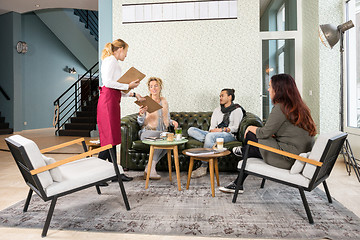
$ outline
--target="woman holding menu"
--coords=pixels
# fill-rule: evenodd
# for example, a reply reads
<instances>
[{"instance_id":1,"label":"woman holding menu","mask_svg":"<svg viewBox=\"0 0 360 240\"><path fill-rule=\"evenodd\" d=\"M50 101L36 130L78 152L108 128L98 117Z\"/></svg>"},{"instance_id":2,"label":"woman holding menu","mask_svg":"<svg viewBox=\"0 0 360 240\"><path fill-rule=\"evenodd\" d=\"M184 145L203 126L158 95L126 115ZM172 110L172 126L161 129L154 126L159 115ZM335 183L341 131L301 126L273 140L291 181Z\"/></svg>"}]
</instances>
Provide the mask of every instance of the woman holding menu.
<instances>
[{"instance_id":1,"label":"woman holding menu","mask_svg":"<svg viewBox=\"0 0 360 240\"><path fill-rule=\"evenodd\" d=\"M138 124L142 127L139 133L140 139L143 140L148 137L160 137L160 134L167 131L167 129L170 125L176 128L178 127L178 123L175 121L170 119L170 115L168 105L168 103L165 98L161 96L161 91L163 87L163 83L161 79L154 77L149 78L147 83L150 93L150 97L156 102L162 106L162 108L156 111L151 113L147 112L147 107L141 107L137 118ZM158 161L166 154L167 150L163 149L155 149L151 169L150 175L150 179L158 180L162 177L157 174L155 167ZM147 172L147 164L144 173L144 179L146 178Z\"/></svg>"},{"instance_id":2,"label":"woman holding menu","mask_svg":"<svg viewBox=\"0 0 360 240\"><path fill-rule=\"evenodd\" d=\"M127 91L136 88L139 84L140 80L138 79L128 84L119 83L118 80L122 75L122 71L118 61L122 61L126 58L129 47L127 43L120 39L117 39L111 43L107 43L103 49L101 58L102 62L101 69L101 74L103 86L99 87L100 91L97 108L97 121L100 139L100 145L103 146L110 144L112 145L115 153L115 161L116 159L116 145L121 144L121 126L120 105L121 97L136 97L138 101L144 98L134 92L125 93L121 90ZM107 150L99 153L99 158L106 160L107 159L111 160L109 152ZM133 178L128 177L121 173L122 181L129 181ZM107 185L105 182L103 185Z\"/></svg>"}]
</instances>

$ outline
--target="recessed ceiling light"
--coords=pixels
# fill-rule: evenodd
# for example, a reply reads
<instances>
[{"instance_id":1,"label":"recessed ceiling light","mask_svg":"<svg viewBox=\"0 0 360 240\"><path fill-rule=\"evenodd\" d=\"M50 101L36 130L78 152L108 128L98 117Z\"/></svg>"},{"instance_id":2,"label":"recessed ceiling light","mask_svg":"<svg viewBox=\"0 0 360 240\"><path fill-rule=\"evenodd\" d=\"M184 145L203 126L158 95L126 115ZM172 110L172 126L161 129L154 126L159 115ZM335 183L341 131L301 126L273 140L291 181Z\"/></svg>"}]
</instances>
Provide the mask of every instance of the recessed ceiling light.
<instances>
[{"instance_id":1,"label":"recessed ceiling light","mask_svg":"<svg viewBox=\"0 0 360 240\"><path fill-rule=\"evenodd\" d=\"M39 8L41 6L38 4L36 4L35 7Z\"/></svg>"}]
</instances>

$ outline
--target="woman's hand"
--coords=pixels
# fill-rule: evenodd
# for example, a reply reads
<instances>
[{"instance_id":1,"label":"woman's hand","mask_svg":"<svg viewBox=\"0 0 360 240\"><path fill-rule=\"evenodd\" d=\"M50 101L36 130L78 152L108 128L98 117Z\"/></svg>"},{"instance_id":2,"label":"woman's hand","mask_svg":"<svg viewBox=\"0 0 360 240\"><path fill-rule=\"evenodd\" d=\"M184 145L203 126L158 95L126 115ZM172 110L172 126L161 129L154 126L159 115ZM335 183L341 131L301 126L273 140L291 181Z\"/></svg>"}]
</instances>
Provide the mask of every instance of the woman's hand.
<instances>
[{"instance_id":1,"label":"woman's hand","mask_svg":"<svg viewBox=\"0 0 360 240\"><path fill-rule=\"evenodd\" d=\"M147 110L149 108L147 106L144 106L140 107L139 111L139 115L143 116Z\"/></svg>"},{"instance_id":2,"label":"woman's hand","mask_svg":"<svg viewBox=\"0 0 360 240\"><path fill-rule=\"evenodd\" d=\"M178 124L179 125L177 121L173 120L172 121L172 126L173 124L174 128L178 128Z\"/></svg>"},{"instance_id":3,"label":"woman's hand","mask_svg":"<svg viewBox=\"0 0 360 240\"><path fill-rule=\"evenodd\" d=\"M211 132L222 132L222 129L220 128L215 128L211 130L209 131Z\"/></svg>"},{"instance_id":4,"label":"woman's hand","mask_svg":"<svg viewBox=\"0 0 360 240\"><path fill-rule=\"evenodd\" d=\"M135 93L135 96L137 100L141 102L142 101L147 100L139 94Z\"/></svg>"},{"instance_id":5,"label":"woman's hand","mask_svg":"<svg viewBox=\"0 0 360 240\"><path fill-rule=\"evenodd\" d=\"M138 79L136 80L135 80L129 83L129 89L133 89L137 87L140 83L140 80Z\"/></svg>"},{"instance_id":6,"label":"woman's hand","mask_svg":"<svg viewBox=\"0 0 360 240\"><path fill-rule=\"evenodd\" d=\"M249 131L255 134L256 136L256 129L259 127L253 126L248 126L245 132L244 137L246 137L246 136Z\"/></svg>"}]
</instances>

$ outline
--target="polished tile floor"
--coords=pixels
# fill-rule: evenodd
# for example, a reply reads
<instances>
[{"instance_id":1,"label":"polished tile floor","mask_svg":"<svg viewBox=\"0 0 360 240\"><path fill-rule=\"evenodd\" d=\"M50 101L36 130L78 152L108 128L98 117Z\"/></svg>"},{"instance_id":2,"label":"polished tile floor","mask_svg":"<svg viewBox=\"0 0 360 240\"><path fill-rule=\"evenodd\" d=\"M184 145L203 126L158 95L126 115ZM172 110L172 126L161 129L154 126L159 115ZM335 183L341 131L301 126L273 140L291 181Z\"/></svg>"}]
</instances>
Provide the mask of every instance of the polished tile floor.
<instances>
[{"instance_id":1,"label":"polished tile floor","mask_svg":"<svg viewBox=\"0 0 360 240\"><path fill-rule=\"evenodd\" d=\"M339 158L334 168L330 177L327 181L330 192L333 198L337 200L360 217L360 184L354 174L348 175L345 169L345 165L342 159ZM28 190L9 152L0 150L0 210L10 206L15 203L26 198ZM207 240L214 238L188 236L173 236L133 234L109 233L82 232L78 231L62 231L50 228L46 239L73 239L82 240L95 239L140 240L144 239L151 240L178 240L182 239L186 240L190 239ZM28 130L16 133L29 138L35 141L41 149L72 140L78 137L60 137L54 135L54 129L40 129L38 130ZM41 239L41 229L35 229L5 228L0 227L0 239ZM71 156L69 153L80 153L82 148L79 144L65 149L57 150L52 154L46 154L58 160ZM0 135L0 149L7 149L4 139L10 135ZM220 240L224 240L229 238L215 238Z\"/></svg>"}]
</instances>

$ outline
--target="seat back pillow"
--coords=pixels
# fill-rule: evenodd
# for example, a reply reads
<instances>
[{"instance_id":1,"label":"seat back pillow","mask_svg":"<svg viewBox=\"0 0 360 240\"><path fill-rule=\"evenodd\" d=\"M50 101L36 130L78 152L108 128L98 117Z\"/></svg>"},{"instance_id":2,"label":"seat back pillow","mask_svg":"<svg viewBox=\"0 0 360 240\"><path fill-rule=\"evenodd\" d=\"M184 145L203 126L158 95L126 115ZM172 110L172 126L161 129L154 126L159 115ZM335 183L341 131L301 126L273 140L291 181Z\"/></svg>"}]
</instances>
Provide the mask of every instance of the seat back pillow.
<instances>
[{"instance_id":1,"label":"seat back pillow","mask_svg":"<svg viewBox=\"0 0 360 240\"><path fill-rule=\"evenodd\" d=\"M292 166L290 170L290 174L298 174L302 172L305 165L305 162L298 160L296 160ZM306 158L308 158L310 154L310 152L306 153L300 153L299 156Z\"/></svg>"},{"instance_id":2,"label":"seat back pillow","mask_svg":"<svg viewBox=\"0 0 360 240\"><path fill-rule=\"evenodd\" d=\"M340 134L341 134L340 130L335 132L328 133L322 134L320 134L316 140L316 141L308 158L316 161L320 161L322 155L329 140L330 139ZM302 174L310 180L313 176L315 172L316 168L316 166L308 163L306 163L304 168Z\"/></svg>"},{"instance_id":3,"label":"seat back pillow","mask_svg":"<svg viewBox=\"0 0 360 240\"><path fill-rule=\"evenodd\" d=\"M46 164L38 147L33 141L22 136L18 135L14 135L8 138L15 142L24 147L26 153L31 163L35 170L36 169L45 166L46 166ZM53 183L53 180L51 176L49 171L45 171L38 174L37 175L41 184L44 189L48 187L49 185Z\"/></svg>"},{"instance_id":4,"label":"seat back pillow","mask_svg":"<svg viewBox=\"0 0 360 240\"><path fill-rule=\"evenodd\" d=\"M61 182L63 179L62 174L59 168L57 167L55 168L49 170L49 171L52 178L54 182ZM48 157L44 155L42 155L43 158L47 166L48 165L49 165L56 162L54 158Z\"/></svg>"}]
</instances>

